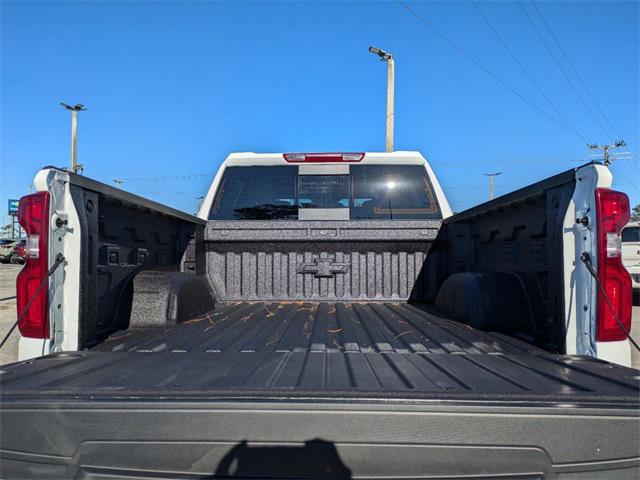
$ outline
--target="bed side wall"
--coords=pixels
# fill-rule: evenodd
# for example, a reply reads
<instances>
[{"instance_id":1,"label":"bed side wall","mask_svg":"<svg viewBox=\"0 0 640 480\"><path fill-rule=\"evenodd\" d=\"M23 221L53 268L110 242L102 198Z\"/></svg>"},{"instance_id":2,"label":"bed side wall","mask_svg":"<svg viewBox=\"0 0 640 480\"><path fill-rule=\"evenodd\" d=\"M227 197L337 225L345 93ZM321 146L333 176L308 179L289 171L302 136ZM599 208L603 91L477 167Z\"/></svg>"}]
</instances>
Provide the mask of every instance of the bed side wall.
<instances>
[{"instance_id":1,"label":"bed side wall","mask_svg":"<svg viewBox=\"0 0 640 480\"><path fill-rule=\"evenodd\" d=\"M136 274L145 270L179 271L188 245L194 239L201 238L202 225L178 218L166 213L117 198L102 192L71 184L72 197L80 220L82 235L80 256L81 268L79 317L80 321L79 344L86 347L93 344L117 330L128 328L133 296L133 279Z\"/></svg>"},{"instance_id":2,"label":"bed side wall","mask_svg":"<svg viewBox=\"0 0 640 480\"><path fill-rule=\"evenodd\" d=\"M505 272L513 274L524 290L527 304L522 307L531 314L531 321L523 322L519 318L513 321L528 325L519 335L534 344L551 351L563 352L565 331L564 320L563 223L575 186L575 173L571 170L514 193L479 206L445 220L438 242L442 247L444 259L439 277L442 282L449 276L457 272Z\"/></svg>"}]
</instances>

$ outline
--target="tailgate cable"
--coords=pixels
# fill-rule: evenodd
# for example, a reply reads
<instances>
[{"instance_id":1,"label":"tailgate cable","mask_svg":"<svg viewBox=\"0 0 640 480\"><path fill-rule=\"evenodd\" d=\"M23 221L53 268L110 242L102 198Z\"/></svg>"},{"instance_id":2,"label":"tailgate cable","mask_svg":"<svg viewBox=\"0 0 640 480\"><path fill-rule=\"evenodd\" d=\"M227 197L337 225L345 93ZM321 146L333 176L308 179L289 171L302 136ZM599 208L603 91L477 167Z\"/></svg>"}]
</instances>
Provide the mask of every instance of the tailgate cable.
<instances>
[{"instance_id":1,"label":"tailgate cable","mask_svg":"<svg viewBox=\"0 0 640 480\"><path fill-rule=\"evenodd\" d=\"M609 298L600 281L591 261L591 257L587 252L583 252L580 259L585 265L591 276L595 279L600 291L604 298L610 312L616 321L617 325L636 350L640 352L640 347L636 341L631 336L624 326L615 312Z\"/></svg>"},{"instance_id":2,"label":"tailgate cable","mask_svg":"<svg viewBox=\"0 0 640 480\"><path fill-rule=\"evenodd\" d=\"M35 299L47 283L50 276L54 273L58 266L64 262L65 258L62 253L58 253L55 258L54 263L50 268L47 273L47 274L38 287L27 303L24 309L0 343L0 348L2 348L14 330L28 310Z\"/></svg>"}]
</instances>

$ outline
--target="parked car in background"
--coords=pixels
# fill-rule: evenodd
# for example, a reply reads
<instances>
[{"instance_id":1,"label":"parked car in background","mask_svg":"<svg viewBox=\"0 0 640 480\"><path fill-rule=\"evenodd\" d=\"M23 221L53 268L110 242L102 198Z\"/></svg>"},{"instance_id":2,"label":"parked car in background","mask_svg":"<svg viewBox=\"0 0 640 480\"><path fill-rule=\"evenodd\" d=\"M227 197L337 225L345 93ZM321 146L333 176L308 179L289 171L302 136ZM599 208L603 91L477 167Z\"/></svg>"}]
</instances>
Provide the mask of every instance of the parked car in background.
<instances>
[{"instance_id":1,"label":"parked car in background","mask_svg":"<svg viewBox=\"0 0 640 480\"><path fill-rule=\"evenodd\" d=\"M6 263L10 262L14 246L18 243L19 240L13 239L0 239L0 263Z\"/></svg>"},{"instance_id":2,"label":"parked car in background","mask_svg":"<svg viewBox=\"0 0 640 480\"><path fill-rule=\"evenodd\" d=\"M11 263L24 264L26 256L26 240L20 240L14 245L11 256L10 261Z\"/></svg>"},{"instance_id":3,"label":"parked car in background","mask_svg":"<svg viewBox=\"0 0 640 480\"><path fill-rule=\"evenodd\" d=\"M640 291L640 223L636 222L633 222L628 224L622 231L621 235L622 245L622 257L623 263L631 275L632 279L632 286L635 291Z\"/></svg>"}]
</instances>

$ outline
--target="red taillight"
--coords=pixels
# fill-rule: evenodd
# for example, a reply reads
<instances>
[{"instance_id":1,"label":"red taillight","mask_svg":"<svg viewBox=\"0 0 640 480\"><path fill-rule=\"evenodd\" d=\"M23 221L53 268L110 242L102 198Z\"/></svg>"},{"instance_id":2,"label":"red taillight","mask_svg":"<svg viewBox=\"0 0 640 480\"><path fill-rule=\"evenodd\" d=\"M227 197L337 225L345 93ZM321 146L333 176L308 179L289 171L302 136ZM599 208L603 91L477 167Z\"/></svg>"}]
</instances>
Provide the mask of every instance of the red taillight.
<instances>
[{"instance_id":1,"label":"red taillight","mask_svg":"<svg viewBox=\"0 0 640 480\"><path fill-rule=\"evenodd\" d=\"M25 249L25 265L17 277L16 290L17 311L19 316L24 310L31 297L36 293L42 282L46 279L48 271L48 248L49 210L50 196L48 192L39 192L21 198L19 206L18 221L27 234ZM48 300L47 285L45 285L36 296L18 325L21 333L24 337L39 338L49 338Z\"/></svg>"},{"instance_id":2,"label":"red taillight","mask_svg":"<svg viewBox=\"0 0 640 480\"><path fill-rule=\"evenodd\" d=\"M630 331L631 323L632 288L630 275L622 263L621 252L621 231L630 219L629 199L625 193L599 187L595 192L597 221L598 257L597 271L600 282L609 299L614 310L626 331ZM611 341L624 340L626 336L613 316L601 291L598 288L597 309L597 341Z\"/></svg>"},{"instance_id":3,"label":"red taillight","mask_svg":"<svg viewBox=\"0 0 640 480\"><path fill-rule=\"evenodd\" d=\"M364 157L366 153L286 153L282 155L286 161L292 163L313 163L336 162L360 162Z\"/></svg>"}]
</instances>

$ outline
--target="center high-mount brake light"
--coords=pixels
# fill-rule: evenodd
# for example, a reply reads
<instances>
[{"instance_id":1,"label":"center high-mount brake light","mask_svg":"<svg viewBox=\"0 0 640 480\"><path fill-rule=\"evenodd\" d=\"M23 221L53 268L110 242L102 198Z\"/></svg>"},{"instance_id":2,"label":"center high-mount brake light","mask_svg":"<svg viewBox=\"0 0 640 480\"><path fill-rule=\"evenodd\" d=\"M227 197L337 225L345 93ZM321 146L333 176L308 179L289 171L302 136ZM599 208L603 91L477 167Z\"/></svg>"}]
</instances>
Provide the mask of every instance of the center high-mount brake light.
<instances>
[{"instance_id":1,"label":"center high-mount brake light","mask_svg":"<svg viewBox=\"0 0 640 480\"><path fill-rule=\"evenodd\" d=\"M315 163L338 162L360 162L365 157L365 153L286 153L282 155L286 161L292 163Z\"/></svg>"},{"instance_id":2,"label":"center high-mount brake light","mask_svg":"<svg viewBox=\"0 0 640 480\"><path fill-rule=\"evenodd\" d=\"M49 212L50 196L48 192L39 192L21 198L19 205L18 221L27 234L25 250L26 252L25 265L18 275L16 282L16 300L18 317L24 311L29 301L36 293L43 281L47 282L48 268L48 252ZM46 283L36 296L20 322L18 326L22 336L33 338L49 338L48 291Z\"/></svg>"},{"instance_id":3,"label":"center high-mount brake light","mask_svg":"<svg viewBox=\"0 0 640 480\"><path fill-rule=\"evenodd\" d=\"M595 191L597 226L597 271L599 280L617 316L625 330L629 332L631 323L632 288L630 275L622 263L621 233L622 229L628 222L630 218L629 200L626 194L606 188L599 188ZM614 341L623 340L627 337L613 315L602 292L599 288L596 309L596 341Z\"/></svg>"}]
</instances>

